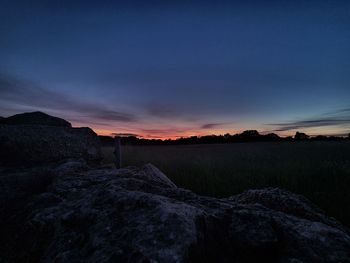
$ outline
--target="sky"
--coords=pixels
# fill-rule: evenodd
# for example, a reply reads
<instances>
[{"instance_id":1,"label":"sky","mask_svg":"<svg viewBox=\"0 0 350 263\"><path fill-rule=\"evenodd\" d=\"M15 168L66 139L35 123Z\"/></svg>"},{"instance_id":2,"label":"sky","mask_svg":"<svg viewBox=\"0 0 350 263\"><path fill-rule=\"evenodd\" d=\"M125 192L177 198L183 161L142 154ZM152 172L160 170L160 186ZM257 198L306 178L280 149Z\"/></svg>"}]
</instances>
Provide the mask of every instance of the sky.
<instances>
[{"instance_id":1,"label":"sky","mask_svg":"<svg viewBox=\"0 0 350 263\"><path fill-rule=\"evenodd\" d=\"M264 133L273 132L285 137L301 130L309 134L342 135L350 133L350 1L134 1L28 1L2 0L0 11L0 115L5 117L22 112L41 111L66 119L76 126L88 126L101 135L132 134L146 138L173 138L195 135L237 133L250 128Z\"/></svg>"}]
</instances>

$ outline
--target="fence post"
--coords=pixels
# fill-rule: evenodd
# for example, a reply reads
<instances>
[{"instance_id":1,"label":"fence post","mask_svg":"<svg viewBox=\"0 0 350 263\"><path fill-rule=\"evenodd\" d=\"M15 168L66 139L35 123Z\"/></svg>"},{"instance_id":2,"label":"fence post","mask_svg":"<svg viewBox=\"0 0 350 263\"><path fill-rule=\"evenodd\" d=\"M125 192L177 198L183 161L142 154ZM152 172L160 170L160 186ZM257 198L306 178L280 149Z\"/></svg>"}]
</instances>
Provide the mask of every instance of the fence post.
<instances>
[{"instance_id":1,"label":"fence post","mask_svg":"<svg viewBox=\"0 0 350 263\"><path fill-rule=\"evenodd\" d=\"M115 159L115 165L117 169L120 169L121 167L122 162L121 155L121 138L119 136L115 136L114 139L115 147L114 151Z\"/></svg>"}]
</instances>

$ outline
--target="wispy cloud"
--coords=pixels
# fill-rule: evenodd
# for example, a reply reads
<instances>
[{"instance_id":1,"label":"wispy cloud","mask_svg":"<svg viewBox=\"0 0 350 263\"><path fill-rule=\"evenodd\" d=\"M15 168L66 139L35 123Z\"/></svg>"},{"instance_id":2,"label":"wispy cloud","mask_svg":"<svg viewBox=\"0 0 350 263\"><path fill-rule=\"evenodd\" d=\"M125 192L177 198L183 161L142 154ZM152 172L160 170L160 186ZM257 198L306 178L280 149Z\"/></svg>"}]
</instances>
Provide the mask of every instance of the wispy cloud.
<instances>
[{"instance_id":1,"label":"wispy cloud","mask_svg":"<svg viewBox=\"0 0 350 263\"><path fill-rule=\"evenodd\" d=\"M340 109L336 111L325 113L318 117L299 120L287 122L275 123L267 124L278 127L274 131L286 131L307 128L324 127L333 126L342 127L347 128L345 127L350 127L350 108L343 108L345 109Z\"/></svg>"},{"instance_id":2,"label":"wispy cloud","mask_svg":"<svg viewBox=\"0 0 350 263\"><path fill-rule=\"evenodd\" d=\"M350 123L350 119L321 119L317 120L311 120L299 121L287 123L281 123L273 124L271 125L281 126L274 131L285 131L299 129L306 128L321 127L330 126L349 125Z\"/></svg>"},{"instance_id":3,"label":"wispy cloud","mask_svg":"<svg viewBox=\"0 0 350 263\"><path fill-rule=\"evenodd\" d=\"M350 114L350 108L344 108L342 109L341 109L329 112L322 114L325 116L332 116L337 115Z\"/></svg>"},{"instance_id":4,"label":"wispy cloud","mask_svg":"<svg viewBox=\"0 0 350 263\"><path fill-rule=\"evenodd\" d=\"M212 129L226 124L228 123L209 123L205 124L201 125L201 127L199 128L204 129Z\"/></svg>"},{"instance_id":5,"label":"wispy cloud","mask_svg":"<svg viewBox=\"0 0 350 263\"><path fill-rule=\"evenodd\" d=\"M82 120L86 118L90 119L90 122L94 120L104 121L127 122L135 122L139 119L133 114L113 109L103 105L83 101L61 93L44 88L37 84L29 81L24 81L4 73L0 73L0 101L4 101L8 105L26 106L32 108L47 110L53 110L61 112L64 115L69 116L73 113L82 116Z\"/></svg>"},{"instance_id":6,"label":"wispy cloud","mask_svg":"<svg viewBox=\"0 0 350 263\"><path fill-rule=\"evenodd\" d=\"M146 134L155 134L159 135L176 134L174 133L180 134L187 130L183 129L171 128L168 128L164 129L141 129L142 132Z\"/></svg>"},{"instance_id":7,"label":"wispy cloud","mask_svg":"<svg viewBox=\"0 0 350 263\"><path fill-rule=\"evenodd\" d=\"M135 137L142 137L142 136L137 134L131 133L111 133L112 136L128 137L132 136Z\"/></svg>"},{"instance_id":8,"label":"wispy cloud","mask_svg":"<svg viewBox=\"0 0 350 263\"><path fill-rule=\"evenodd\" d=\"M169 127L165 128L154 128L150 129L146 128L142 128L139 130L141 134L145 137L150 138L176 138L186 136L190 136L193 130L191 127L185 128L172 127Z\"/></svg>"},{"instance_id":9,"label":"wispy cloud","mask_svg":"<svg viewBox=\"0 0 350 263\"><path fill-rule=\"evenodd\" d=\"M339 113L342 113L346 112L350 113L350 108L346 108L344 109L338 110Z\"/></svg>"}]
</instances>

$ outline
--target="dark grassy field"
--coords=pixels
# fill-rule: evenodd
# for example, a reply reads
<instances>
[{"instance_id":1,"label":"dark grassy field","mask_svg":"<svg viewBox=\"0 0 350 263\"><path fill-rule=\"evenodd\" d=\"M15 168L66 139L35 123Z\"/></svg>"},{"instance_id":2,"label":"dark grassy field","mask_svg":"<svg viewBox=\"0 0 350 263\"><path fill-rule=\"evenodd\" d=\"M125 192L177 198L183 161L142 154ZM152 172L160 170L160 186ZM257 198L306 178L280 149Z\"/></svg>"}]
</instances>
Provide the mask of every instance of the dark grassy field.
<instances>
[{"instance_id":1,"label":"dark grassy field","mask_svg":"<svg viewBox=\"0 0 350 263\"><path fill-rule=\"evenodd\" d=\"M328 215L333 216L350 227L350 141L341 142L284 142L262 143L244 143L213 145L160 146L122 146L123 166L141 165L150 162L159 168L179 186L193 191L199 194L220 197L225 197L240 193L248 188L279 187L302 194L326 211ZM107 147L103 149L105 156L105 163L113 163L113 147Z\"/></svg>"}]
</instances>

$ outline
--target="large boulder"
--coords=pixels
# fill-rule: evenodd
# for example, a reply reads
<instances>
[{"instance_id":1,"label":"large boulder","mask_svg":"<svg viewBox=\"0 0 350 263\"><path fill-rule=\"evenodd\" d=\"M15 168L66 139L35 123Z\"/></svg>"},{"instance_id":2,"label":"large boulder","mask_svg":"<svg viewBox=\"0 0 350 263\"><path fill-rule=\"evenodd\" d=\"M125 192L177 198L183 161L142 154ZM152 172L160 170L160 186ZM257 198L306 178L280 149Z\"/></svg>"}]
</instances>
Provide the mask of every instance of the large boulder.
<instances>
[{"instance_id":1,"label":"large boulder","mask_svg":"<svg viewBox=\"0 0 350 263\"><path fill-rule=\"evenodd\" d=\"M79 128L59 127L40 125L14 125L0 124L0 166L32 166L46 164L60 161L71 158L82 158L91 163L98 163L102 158L99 139L95 133L89 128Z\"/></svg>"},{"instance_id":2,"label":"large boulder","mask_svg":"<svg viewBox=\"0 0 350 263\"><path fill-rule=\"evenodd\" d=\"M272 188L259 190L251 190L237 196L221 199L200 196L176 186L165 175L152 165L136 168L117 169L104 167L89 170L84 161L70 161L56 166L13 172L3 172L0 178L0 224L2 233L0 235L0 254L4 262L202 262L350 262L350 232L334 219L330 218L304 198L286 191ZM34 181L36 186L32 187Z\"/></svg>"},{"instance_id":3,"label":"large boulder","mask_svg":"<svg viewBox=\"0 0 350 263\"><path fill-rule=\"evenodd\" d=\"M36 111L38 112L33 112L17 114L6 118L0 118L0 124L17 125L43 125L47 126L66 127L72 127L70 123L67 121L63 119L57 117L51 116L42 112Z\"/></svg>"}]
</instances>

